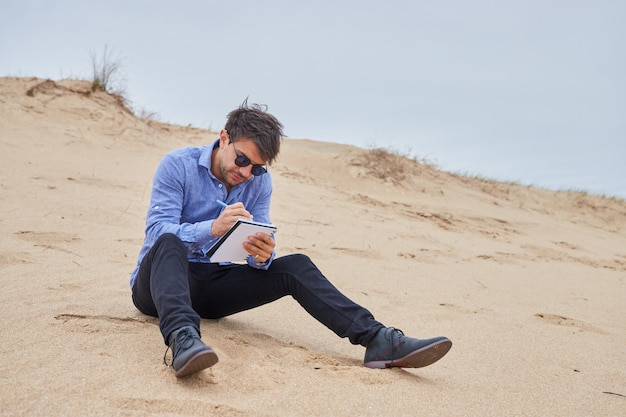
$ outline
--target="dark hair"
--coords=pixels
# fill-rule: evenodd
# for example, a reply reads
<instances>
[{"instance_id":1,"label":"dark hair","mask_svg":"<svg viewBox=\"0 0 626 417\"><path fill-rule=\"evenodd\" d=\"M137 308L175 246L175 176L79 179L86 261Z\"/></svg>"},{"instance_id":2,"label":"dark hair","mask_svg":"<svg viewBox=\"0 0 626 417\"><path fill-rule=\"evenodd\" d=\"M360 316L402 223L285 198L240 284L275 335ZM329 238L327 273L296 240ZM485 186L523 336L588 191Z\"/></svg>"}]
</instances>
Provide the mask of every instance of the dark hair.
<instances>
[{"instance_id":1,"label":"dark hair","mask_svg":"<svg viewBox=\"0 0 626 417\"><path fill-rule=\"evenodd\" d=\"M275 160L278 155L283 134L283 126L277 118L267 112L267 106L256 104L247 104L247 97L239 108L230 112L227 117L225 128L229 135L231 142L235 142L243 136L253 141L257 146L260 156L270 165Z\"/></svg>"}]
</instances>

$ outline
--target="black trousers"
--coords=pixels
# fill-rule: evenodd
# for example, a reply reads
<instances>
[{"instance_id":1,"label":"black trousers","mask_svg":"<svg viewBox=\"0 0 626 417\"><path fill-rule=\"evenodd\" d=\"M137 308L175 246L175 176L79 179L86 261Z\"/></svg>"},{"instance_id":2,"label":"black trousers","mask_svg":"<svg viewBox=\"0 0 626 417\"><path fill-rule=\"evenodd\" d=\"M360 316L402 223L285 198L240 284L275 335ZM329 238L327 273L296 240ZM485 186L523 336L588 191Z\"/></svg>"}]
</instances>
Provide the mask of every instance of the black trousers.
<instances>
[{"instance_id":1,"label":"black trousers","mask_svg":"<svg viewBox=\"0 0 626 417\"><path fill-rule=\"evenodd\" d=\"M166 343L170 334L180 327L191 325L199 331L201 318L216 319L266 304L290 294L309 314L341 337L348 337L351 343L366 346L383 326L369 311L349 299L330 283L306 255L296 254L274 259L268 270L258 270L246 265L225 265L188 262L186 246L174 234L164 234L157 241L141 262L137 278L132 289L133 301L138 310L145 314L158 317L160 329Z\"/></svg>"}]
</instances>

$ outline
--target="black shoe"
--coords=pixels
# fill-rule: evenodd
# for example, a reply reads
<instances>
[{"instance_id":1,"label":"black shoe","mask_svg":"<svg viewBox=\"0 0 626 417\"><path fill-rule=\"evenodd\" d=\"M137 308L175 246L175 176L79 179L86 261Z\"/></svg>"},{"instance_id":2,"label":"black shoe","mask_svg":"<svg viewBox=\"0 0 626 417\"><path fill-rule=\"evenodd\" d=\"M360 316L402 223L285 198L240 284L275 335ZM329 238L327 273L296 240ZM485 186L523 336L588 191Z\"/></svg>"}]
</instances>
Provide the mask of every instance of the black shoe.
<instances>
[{"instance_id":1,"label":"black shoe","mask_svg":"<svg viewBox=\"0 0 626 417\"><path fill-rule=\"evenodd\" d=\"M181 377L186 376L212 366L219 361L216 353L208 346L202 342L196 329L190 326L186 326L174 331L170 336L168 349L171 348L173 360L172 365L175 371L175 377ZM167 364L164 356L164 362Z\"/></svg>"},{"instance_id":2,"label":"black shoe","mask_svg":"<svg viewBox=\"0 0 626 417\"><path fill-rule=\"evenodd\" d=\"M393 328L383 328L376 335L367 347L365 354L364 365L369 368L386 368L393 367L418 368L427 366L439 360L450 350L452 343L447 337L440 337L423 340L408 337L400 330Z\"/></svg>"}]
</instances>

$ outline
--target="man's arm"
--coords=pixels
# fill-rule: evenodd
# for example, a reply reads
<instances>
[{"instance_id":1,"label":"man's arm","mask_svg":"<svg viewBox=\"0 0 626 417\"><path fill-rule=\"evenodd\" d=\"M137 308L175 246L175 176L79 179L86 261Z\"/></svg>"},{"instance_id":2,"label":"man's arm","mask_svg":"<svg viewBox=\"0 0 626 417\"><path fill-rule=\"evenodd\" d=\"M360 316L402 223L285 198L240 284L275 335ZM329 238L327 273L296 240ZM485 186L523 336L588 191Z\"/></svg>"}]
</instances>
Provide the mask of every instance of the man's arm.
<instances>
[{"instance_id":1,"label":"man's arm","mask_svg":"<svg viewBox=\"0 0 626 417\"><path fill-rule=\"evenodd\" d=\"M150 243L154 243L158 237L165 233L171 233L176 235L187 245L193 248L204 244L216 238L211 234L213 219L219 214L219 208L215 208L215 216L193 222L181 222L185 200L185 195L190 192L185 186L187 180L184 165L178 160L170 155L166 155L159 165L154 177L150 204L146 221L146 235Z\"/></svg>"}]
</instances>

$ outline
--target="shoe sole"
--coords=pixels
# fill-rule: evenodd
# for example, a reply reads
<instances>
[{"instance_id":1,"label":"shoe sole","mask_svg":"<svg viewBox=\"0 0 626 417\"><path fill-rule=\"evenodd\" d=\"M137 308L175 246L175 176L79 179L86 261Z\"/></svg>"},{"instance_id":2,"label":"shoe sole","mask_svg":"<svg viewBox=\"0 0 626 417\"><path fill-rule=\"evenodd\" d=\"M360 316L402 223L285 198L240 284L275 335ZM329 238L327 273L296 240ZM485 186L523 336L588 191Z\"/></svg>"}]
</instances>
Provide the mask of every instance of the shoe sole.
<instances>
[{"instance_id":1,"label":"shoe sole","mask_svg":"<svg viewBox=\"0 0 626 417\"><path fill-rule=\"evenodd\" d=\"M373 361L364 363L365 367L376 369L391 368L391 367L412 368L419 368L428 366L441 359L451 349L452 343L449 339L443 339L412 352L401 358L385 361Z\"/></svg>"},{"instance_id":2,"label":"shoe sole","mask_svg":"<svg viewBox=\"0 0 626 417\"><path fill-rule=\"evenodd\" d=\"M175 372L175 377L184 377L193 374L202 370L210 367L214 365L218 362L218 358L216 353L211 349L207 349L209 350L204 350L191 357L180 369Z\"/></svg>"}]
</instances>

